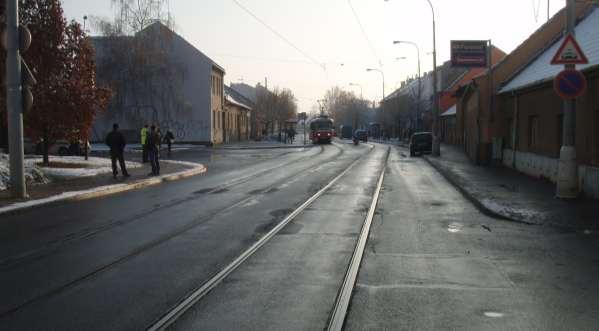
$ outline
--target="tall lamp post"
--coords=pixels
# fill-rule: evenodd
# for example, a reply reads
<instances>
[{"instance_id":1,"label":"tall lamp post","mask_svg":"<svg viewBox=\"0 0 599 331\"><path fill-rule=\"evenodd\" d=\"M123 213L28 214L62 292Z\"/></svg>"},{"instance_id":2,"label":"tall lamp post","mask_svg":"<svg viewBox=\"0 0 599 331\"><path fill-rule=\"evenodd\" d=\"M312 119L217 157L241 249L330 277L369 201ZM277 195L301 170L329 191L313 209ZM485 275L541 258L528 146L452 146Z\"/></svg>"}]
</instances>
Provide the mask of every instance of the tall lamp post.
<instances>
[{"instance_id":1,"label":"tall lamp post","mask_svg":"<svg viewBox=\"0 0 599 331\"><path fill-rule=\"evenodd\" d=\"M353 124L352 122L353 128L355 130L357 130L358 120L356 112L354 108ZM361 92L360 95L360 100L363 100L363 89L361 84L353 83L349 83L350 86L355 86L359 87Z\"/></svg>"},{"instance_id":2,"label":"tall lamp post","mask_svg":"<svg viewBox=\"0 0 599 331\"><path fill-rule=\"evenodd\" d=\"M361 84L353 83L349 83L349 86L354 86L359 87L361 92L360 94L360 98L363 99L363 89Z\"/></svg>"},{"instance_id":3,"label":"tall lamp post","mask_svg":"<svg viewBox=\"0 0 599 331\"><path fill-rule=\"evenodd\" d=\"M433 111L433 145L432 156L440 156L440 143L438 134L439 120L438 94L437 77L436 50L436 21L434 8L430 0L426 0L430 7L432 14L432 27L433 49Z\"/></svg>"},{"instance_id":4,"label":"tall lamp post","mask_svg":"<svg viewBox=\"0 0 599 331\"><path fill-rule=\"evenodd\" d=\"M384 73L382 70L373 68L367 68L366 70L367 72L371 72L375 71L380 73L382 78L382 99L384 102L385 96L385 78Z\"/></svg>"},{"instance_id":5,"label":"tall lamp post","mask_svg":"<svg viewBox=\"0 0 599 331\"><path fill-rule=\"evenodd\" d=\"M421 114L420 110L421 96L422 91L421 78L421 64L420 49L417 43L409 41L394 41L393 43L394 45L401 44L407 44L415 47L417 51L418 75L418 94L416 108L416 113L419 121L420 119L421 121ZM416 129L420 129L418 124Z\"/></svg>"},{"instance_id":6,"label":"tall lamp post","mask_svg":"<svg viewBox=\"0 0 599 331\"><path fill-rule=\"evenodd\" d=\"M407 41L394 41L393 43L394 45L399 44L407 44L411 45L415 47L417 51L418 63L418 76L420 80L421 74L421 63L420 50L419 46L415 42ZM396 58L399 59L405 59L405 57L399 57L401 58Z\"/></svg>"},{"instance_id":7,"label":"tall lamp post","mask_svg":"<svg viewBox=\"0 0 599 331\"><path fill-rule=\"evenodd\" d=\"M385 95L385 76L383 71L379 69L373 68L367 68L366 71L369 72L377 72L381 74L382 80L382 99L380 103L380 109L381 113L384 113ZM379 133L379 139L380 137L380 131Z\"/></svg>"}]
</instances>

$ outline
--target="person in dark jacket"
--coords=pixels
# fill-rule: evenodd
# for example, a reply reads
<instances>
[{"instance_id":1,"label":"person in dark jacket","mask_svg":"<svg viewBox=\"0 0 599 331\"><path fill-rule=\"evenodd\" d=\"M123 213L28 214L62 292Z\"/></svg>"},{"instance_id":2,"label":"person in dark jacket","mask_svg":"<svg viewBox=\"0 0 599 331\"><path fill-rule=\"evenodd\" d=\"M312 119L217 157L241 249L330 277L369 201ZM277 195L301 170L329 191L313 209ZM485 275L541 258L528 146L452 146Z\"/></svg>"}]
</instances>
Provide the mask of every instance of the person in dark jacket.
<instances>
[{"instance_id":1,"label":"person in dark jacket","mask_svg":"<svg viewBox=\"0 0 599 331\"><path fill-rule=\"evenodd\" d=\"M158 134L154 125L152 125L149 132L147 142L148 153L150 164L151 162L152 172L148 175L153 176L157 176L160 174L159 153L160 136Z\"/></svg>"},{"instance_id":2,"label":"person in dark jacket","mask_svg":"<svg viewBox=\"0 0 599 331\"><path fill-rule=\"evenodd\" d=\"M112 163L113 176L116 180L118 173L116 161L118 160L122 173L125 178L130 176L126 169L126 165L124 159L124 149L126 145L126 140L122 133L118 130L119 128L118 124L114 123L113 126L113 131L108 134L106 138L106 144L110 149L111 162Z\"/></svg>"},{"instance_id":3,"label":"person in dark jacket","mask_svg":"<svg viewBox=\"0 0 599 331\"><path fill-rule=\"evenodd\" d=\"M172 144L175 139L174 134L169 130L168 129L165 135L164 140L166 142L168 150L168 157L169 155L170 157L171 153Z\"/></svg>"},{"instance_id":4,"label":"person in dark jacket","mask_svg":"<svg viewBox=\"0 0 599 331\"><path fill-rule=\"evenodd\" d=\"M148 156L147 141L149 133L148 126L146 123L142 129L141 128L140 135L140 139L142 147L142 162L147 164L148 160Z\"/></svg>"}]
</instances>

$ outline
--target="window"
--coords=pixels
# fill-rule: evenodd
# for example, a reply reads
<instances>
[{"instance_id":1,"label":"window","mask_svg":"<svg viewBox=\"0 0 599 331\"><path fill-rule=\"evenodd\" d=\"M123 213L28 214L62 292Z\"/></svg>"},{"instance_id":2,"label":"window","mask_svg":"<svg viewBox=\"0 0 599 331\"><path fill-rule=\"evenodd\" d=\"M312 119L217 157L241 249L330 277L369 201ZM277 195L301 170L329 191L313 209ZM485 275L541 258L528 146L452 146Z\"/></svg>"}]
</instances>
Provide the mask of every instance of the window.
<instances>
[{"instance_id":1,"label":"window","mask_svg":"<svg viewBox=\"0 0 599 331\"><path fill-rule=\"evenodd\" d=\"M539 147L538 146L540 142L540 125L539 116L535 115L529 117L529 148L530 148L534 149Z\"/></svg>"}]
</instances>

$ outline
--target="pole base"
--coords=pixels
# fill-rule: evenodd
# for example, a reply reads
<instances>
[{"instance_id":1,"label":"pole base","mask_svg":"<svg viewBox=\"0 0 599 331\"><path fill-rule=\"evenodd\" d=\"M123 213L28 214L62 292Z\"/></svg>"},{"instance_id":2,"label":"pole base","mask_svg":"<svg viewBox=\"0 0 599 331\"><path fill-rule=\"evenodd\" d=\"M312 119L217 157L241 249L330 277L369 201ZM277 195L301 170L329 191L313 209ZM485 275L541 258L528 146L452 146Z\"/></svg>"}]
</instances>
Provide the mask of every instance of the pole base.
<instances>
[{"instance_id":1,"label":"pole base","mask_svg":"<svg viewBox=\"0 0 599 331\"><path fill-rule=\"evenodd\" d=\"M438 157L441 156L440 147L440 140L438 136L434 135L433 137L432 150L432 156Z\"/></svg>"},{"instance_id":2,"label":"pole base","mask_svg":"<svg viewBox=\"0 0 599 331\"><path fill-rule=\"evenodd\" d=\"M578 197L579 191L578 166L576 160L576 150L574 146L562 146L560 152L560 156L558 168L558 175L557 182L556 197L562 199L574 199Z\"/></svg>"}]
</instances>

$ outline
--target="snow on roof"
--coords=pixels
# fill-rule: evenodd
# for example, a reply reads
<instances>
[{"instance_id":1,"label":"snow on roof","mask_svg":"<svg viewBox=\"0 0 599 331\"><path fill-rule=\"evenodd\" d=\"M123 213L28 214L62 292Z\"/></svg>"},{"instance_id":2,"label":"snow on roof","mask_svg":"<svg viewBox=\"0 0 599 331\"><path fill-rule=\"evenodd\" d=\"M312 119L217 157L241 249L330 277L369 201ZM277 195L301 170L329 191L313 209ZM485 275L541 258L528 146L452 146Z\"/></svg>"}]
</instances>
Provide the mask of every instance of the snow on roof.
<instances>
[{"instance_id":1,"label":"snow on roof","mask_svg":"<svg viewBox=\"0 0 599 331\"><path fill-rule=\"evenodd\" d=\"M234 105L244 108L248 110L251 110L251 107L235 99L232 95L228 94L225 94L225 97L226 101Z\"/></svg>"},{"instance_id":2,"label":"snow on roof","mask_svg":"<svg viewBox=\"0 0 599 331\"><path fill-rule=\"evenodd\" d=\"M504 93L509 92L552 80L559 72L563 70L563 66L549 64L566 37L564 36L546 50L523 70L509 81L504 87L500 89L499 93ZM589 60L589 64L585 65L578 65L576 69L582 70L599 65L599 35L597 28L599 25L599 10L596 8L576 26L576 38L581 47Z\"/></svg>"},{"instance_id":3,"label":"snow on roof","mask_svg":"<svg viewBox=\"0 0 599 331\"><path fill-rule=\"evenodd\" d=\"M454 105L447 110L447 111L440 115L441 116L449 116L456 115L457 109L457 105Z\"/></svg>"}]
</instances>

